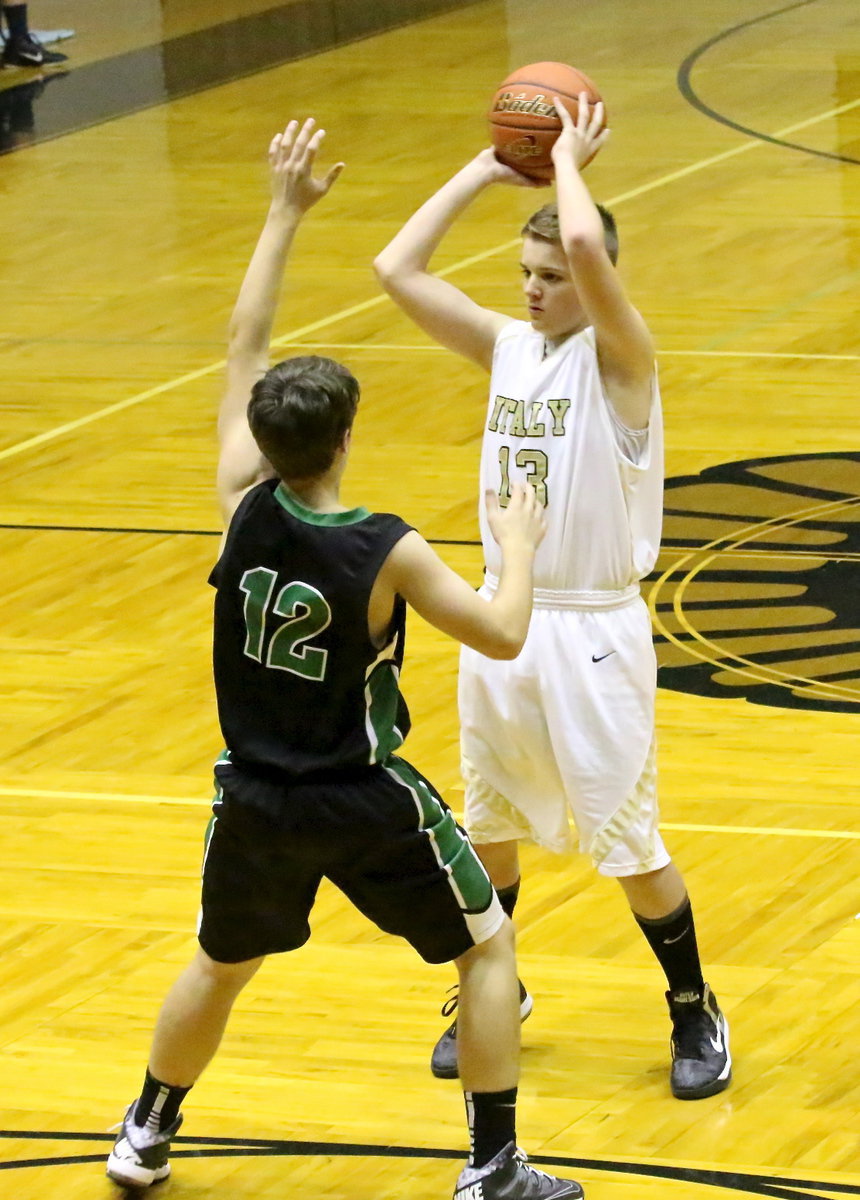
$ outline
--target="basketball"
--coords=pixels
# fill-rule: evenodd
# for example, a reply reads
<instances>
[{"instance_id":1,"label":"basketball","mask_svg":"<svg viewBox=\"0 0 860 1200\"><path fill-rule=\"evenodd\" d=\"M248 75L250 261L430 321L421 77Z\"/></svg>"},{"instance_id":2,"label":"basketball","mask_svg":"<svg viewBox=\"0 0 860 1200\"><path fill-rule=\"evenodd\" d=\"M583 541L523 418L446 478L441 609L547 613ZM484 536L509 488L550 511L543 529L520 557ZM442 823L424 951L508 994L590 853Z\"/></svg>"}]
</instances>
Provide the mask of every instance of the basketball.
<instances>
[{"instance_id":1,"label":"basketball","mask_svg":"<svg viewBox=\"0 0 860 1200\"><path fill-rule=\"evenodd\" d=\"M538 62L520 68L508 76L495 92L488 115L492 145L500 161L535 179L550 180L555 174L550 152L563 126L553 103L553 96L558 96L573 119L577 120L579 92L587 92L590 109L602 99L595 85L584 73L569 65L555 62Z\"/></svg>"}]
</instances>

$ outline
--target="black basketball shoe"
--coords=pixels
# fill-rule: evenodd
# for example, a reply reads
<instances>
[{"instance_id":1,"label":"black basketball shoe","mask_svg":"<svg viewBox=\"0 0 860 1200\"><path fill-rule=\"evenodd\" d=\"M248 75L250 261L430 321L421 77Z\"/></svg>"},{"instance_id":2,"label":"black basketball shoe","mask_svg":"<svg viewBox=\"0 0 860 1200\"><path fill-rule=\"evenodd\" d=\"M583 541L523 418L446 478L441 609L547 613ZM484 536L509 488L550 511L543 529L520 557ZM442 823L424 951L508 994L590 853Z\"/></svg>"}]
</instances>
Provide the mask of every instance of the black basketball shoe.
<instances>
[{"instance_id":1,"label":"black basketball shoe","mask_svg":"<svg viewBox=\"0 0 860 1200\"><path fill-rule=\"evenodd\" d=\"M441 1036L435 1046L431 1056L431 1073L438 1078L458 1078L457 1042L456 1038L457 1022L455 1020ZM533 1008L533 999L519 980L520 1018L522 1023L529 1016ZM454 995L449 997L442 1006L441 1012L444 1017L449 1017L458 1007L458 991L454 991Z\"/></svg>"},{"instance_id":2,"label":"black basketball shoe","mask_svg":"<svg viewBox=\"0 0 860 1200\"><path fill-rule=\"evenodd\" d=\"M454 1200L555 1200L564 1197L574 1200L580 1200L585 1195L581 1185L575 1181L554 1177L529 1165L525 1153L511 1142L486 1165L477 1169L467 1165L461 1172L454 1191Z\"/></svg>"},{"instance_id":3,"label":"black basketball shoe","mask_svg":"<svg viewBox=\"0 0 860 1200\"><path fill-rule=\"evenodd\" d=\"M171 1139L180 1127L183 1119L181 1113L168 1128L162 1131L153 1130L149 1125L139 1126L131 1120L136 1101L127 1110L121 1129L107 1162L106 1172L109 1178L121 1187L141 1189L168 1178L171 1168L168 1159Z\"/></svg>"},{"instance_id":4,"label":"black basketball shoe","mask_svg":"<svg viewBox=\"0 0 860 1200\"><path fill-rule=\"evenodd\" d=\"M698 1099L713 1095L727 1088L731 1080L731 1063L728 1025L707 983L702 993L666 993L673 1029L670 1043L672 1055L671 1088L673 1095L680 1099Z\"/></svg>"},{"instance_id":5,"label":"black basketball shoe","mask_svg":"<svg viewBox=\"0 0 860 1200\"><path fill-rule=\"evenodd\" d=\"M0 60L4 66L21 66L38 68L67 61L67 55L58 52L47 50L36 37L30 33L17 37L10 37L6 40Z\"/></svg>"}]
</instances>

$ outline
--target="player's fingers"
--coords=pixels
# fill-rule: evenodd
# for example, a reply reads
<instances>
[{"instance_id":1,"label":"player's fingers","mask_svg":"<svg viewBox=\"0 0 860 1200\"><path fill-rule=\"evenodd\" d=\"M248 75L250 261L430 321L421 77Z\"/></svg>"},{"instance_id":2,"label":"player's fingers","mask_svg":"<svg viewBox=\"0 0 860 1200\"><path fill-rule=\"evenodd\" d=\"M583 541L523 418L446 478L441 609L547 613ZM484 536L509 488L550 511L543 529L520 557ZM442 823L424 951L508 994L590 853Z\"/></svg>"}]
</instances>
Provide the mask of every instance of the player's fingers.
<instances>
[{"instance_id":1,"label":"player's fingers","mask_svg":"<svg viewBox=\"0 0 860 1200\"><path fill-rule=\"evenodd\" d=\"M296 134L292 148L291 158L294 164L300 164L304 160L313 137L316 123L314 118L308 117L304 122ZM317 129L317 133L322 132Z\"/></svg>"},{"instance_id":2,"label":"player's fingers","mask_svg":"<svg viewBox=\"0 0 860 1200\"><path fill-rule=\"evenodd\" d=\"M281 160L282 155L283 139L284 135L279 132L273 136L269 146L268 157L271 166L276 166Z\"/></svg>"},{"instance_id":3,"label":"player's fingers","mask_svg":"<svg viewBox=\"0 0 860 1200\"><path fill-rule=\"evenodd\" d=\"M272 142L271 153L273 160L281 163L290 156L298 124L297 120L290 120L283 132L275 135Z\"/></svg>"},{"instance_id":4,"label":"player's fingers","mask_svg":"<svg viewBox=\"0 0 860 1200\"><path fill-rule=\"evenodd\" d=\"M323 194L327 193L341 173L345 164L342 162L334 165L320 182Z\"/></svg>"},{"instance_id":5,"label":"player's fingers","mask_svg":"<svg viewBox=\"0 0 860 1200\"><path fill-rule=\"evenodd\" d=\"M494 514L498 512L500 508L498 495L493 489L485 489L485 501L488 514Z\"/></svg>"},{"instance_id":6,"label":"player's fingers","mask_svg":"<svg viewBox=\"0 0 860 1200\"><path fill-rule=\"evenodd\" d=\"M592 143L592 151L595 153L610 139L611 131L608 127L602 130L594 139Z\"/></svg>"},{"instance_id":7,"label":"player's fingers","mask_svg":"<svg viewBox=\"0 0 860 1200\"><path fill-rule=\"evenodd\" d=\"M605 116L604 104L601 100L595 104L591 114L591 119L589 127L589 132L595 134L601 130L604 124Z\"/></svg>"},{"instance_id":8,"label":"player's fingers","mask_svg":"<svg viewBox=\"0 0 860 1200\"><path fill-rule=\"evenodd\" d=\"M545 509L535 487L531 484L527 484L525 502L528 515L531 522L541 528L545 525Z\"/></svg>"},{"instance_id":9,"label":"player's fingers","mask_svg":"<svg viewBox=\"0 0 860 1200\"><path fill-rule=\"evenodd\" d=\"M316 156L320 146L327 133L324 129L317 129L310 138L305 147L298 161L299 168L309 173L313 168Z\"/></svg>"},{"instance_id":10,"label":"player's fingers","mask_svg":"<svg viewBox=\"0 0 860 1200\"><path fill-rule=\"evenodd\" d=\"M571 115L558 96L553 96L553 103L559 118L562 124L563 129L573 127L574 124Z\"/></svg>"},{"instance_id":11,"label":"player's fingers","mask_svg":"<svg viewBox=\"0 0 860 1200\"><path fill-rule=\"evenodd\" d=\"M577 120L576 126L579 131L584 132L587 130L591 113L588 101L588 93L582 90L578 96Z\"/></svg>"},{"instance_id":12,"label":"player's fingers","mask_svg":"<svg viewBox=\"0 0 860 1200\"><path fill-rule=\"evenodd\" d=\"M514 507L519 511L524 511L527 516L534 505L535 493L533 486L528 483L520 481L516 481L512 484L510 505Z\"/></svg>"}]
</instances>

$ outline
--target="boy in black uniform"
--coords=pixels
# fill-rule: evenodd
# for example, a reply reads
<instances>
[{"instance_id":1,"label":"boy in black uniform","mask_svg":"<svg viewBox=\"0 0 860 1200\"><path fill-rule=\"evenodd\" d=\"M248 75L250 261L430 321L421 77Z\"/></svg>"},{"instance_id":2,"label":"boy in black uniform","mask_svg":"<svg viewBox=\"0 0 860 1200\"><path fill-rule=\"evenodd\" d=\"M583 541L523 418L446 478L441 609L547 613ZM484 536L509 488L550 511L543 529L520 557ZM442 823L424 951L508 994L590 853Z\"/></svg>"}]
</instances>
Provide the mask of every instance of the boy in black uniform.
<instances>
[{"instance_id":1,"label":"boy in black uniform","mask_svg":"<svg viewBox=\"0 0 860 1200\"><path fill-rule=\"evenodd\" d=\"M396 516L344 508L338 497L359 392L352 373L327 358L295 358L267 370L270 335L287 254L298 223L337 179L341 163L318 180L310 173L323 135L310 119L274 137L269 152L273 200L231 318L226 391L219 416L218 492L227 529L211 581L216 585L214 667L220 721L228 750L216 769L219 788L204 861L200 947L161 1007L141 1096L129 1108L106 1168L114 1182L140 1189L167 1177L170 1140L181 1124L180 1104L217 1049L233 1003L268 954L297 948L309 937L308 918L320 879L328 876L380 929L406 937L429 963L455 960L460 976L459 1057L473 1151L454 1192L462 1200L540 1200L583 1196L579 1184L536 1171L515 1146L515 1115L519 1046L519 1003L512 927L475 852L435 789L405 761L394 756L408 730L408 714L398 689L407 602L435 626L492 657L515 657L523 645L530 619L533 556L545 525L533 488L518 487L505 511L492 504L491 521L505 560L499 588L489 603L446 566L424 540Z\"/></svg>"}]
</instances>

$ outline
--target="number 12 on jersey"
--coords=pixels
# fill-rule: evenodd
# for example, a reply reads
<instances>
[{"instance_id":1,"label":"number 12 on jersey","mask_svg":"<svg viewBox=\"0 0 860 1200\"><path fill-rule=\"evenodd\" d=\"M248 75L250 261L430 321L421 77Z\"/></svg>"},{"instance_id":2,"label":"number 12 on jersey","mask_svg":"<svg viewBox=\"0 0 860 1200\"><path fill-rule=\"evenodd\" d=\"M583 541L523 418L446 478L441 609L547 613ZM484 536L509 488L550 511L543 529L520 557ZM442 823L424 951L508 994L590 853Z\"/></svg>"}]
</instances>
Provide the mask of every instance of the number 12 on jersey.
<instances>
[{"instance_id":1,"label":"number 12 on jersey","mask_svg":"<svg viewBox=\"0 0 860 1200\"><path fill-rule=\"evenodd\" d=\"M244 614L247 635L244 650L245 654L265 666L288 671L312 681L321 681L325 675L328 653L326 649L302 644L327 628L331 621L331 609L323 595L311 585L295 580L281 588L273 605L271 601L278 573L268 568L258 567L244 572L239 587L245 595ZM264 663L263 655L266 650L267 628L273 616L281 618L277 627L268 639L268 646Z\"/></svg>"}]
</instances>

